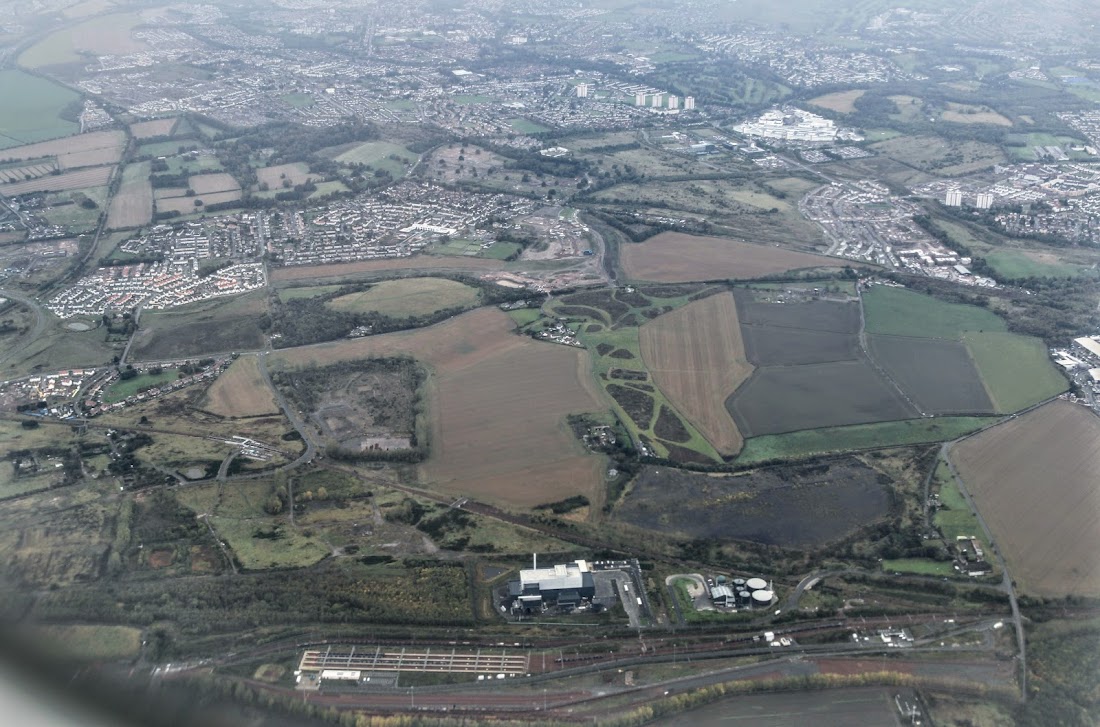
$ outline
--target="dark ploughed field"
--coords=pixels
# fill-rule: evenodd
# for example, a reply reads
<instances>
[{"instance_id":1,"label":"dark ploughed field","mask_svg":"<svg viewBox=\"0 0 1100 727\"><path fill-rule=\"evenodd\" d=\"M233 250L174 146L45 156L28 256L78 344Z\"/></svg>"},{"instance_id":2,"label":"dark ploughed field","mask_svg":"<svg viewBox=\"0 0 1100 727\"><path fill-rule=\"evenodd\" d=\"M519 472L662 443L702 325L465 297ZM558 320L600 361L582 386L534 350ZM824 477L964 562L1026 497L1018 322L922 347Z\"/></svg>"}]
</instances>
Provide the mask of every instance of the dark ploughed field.
<instances>
[{"instance_id":1,"label":"dark ploughed field","mask_svg":"<svg viewBox=\"0 0 1100 727\"><path fill-rule=\"evenodd\" d=\"M915 418L918 414L884 378L865 360L758 369L751 378L728 399L726 405L743 435L747 437L809 429Z\"/></svg>"},{"instance_id":2,"label":"dark ploughed field","mask_svg":"<svg viewBox=\"0 0 1100 727\"><path fill-rule=\"evenodd\" d=\"M995 409L984 387L979 373L965 345L955 341L880 335L868 335L868 345L871 353L876 360L926 414L979 414L994 413Z\"/></svg>"},{"instance_id":3,"label":"dark ploughed field","mask_svg":"<svg viewBox=\"0 0 1100 727\"><path fill-rule=\"evenodd\" d=\"M747 359L757 367L799 365L854 360L860 357L858 335L765 326L742 325L741 328Z\"/></svg>"}]
</instances>

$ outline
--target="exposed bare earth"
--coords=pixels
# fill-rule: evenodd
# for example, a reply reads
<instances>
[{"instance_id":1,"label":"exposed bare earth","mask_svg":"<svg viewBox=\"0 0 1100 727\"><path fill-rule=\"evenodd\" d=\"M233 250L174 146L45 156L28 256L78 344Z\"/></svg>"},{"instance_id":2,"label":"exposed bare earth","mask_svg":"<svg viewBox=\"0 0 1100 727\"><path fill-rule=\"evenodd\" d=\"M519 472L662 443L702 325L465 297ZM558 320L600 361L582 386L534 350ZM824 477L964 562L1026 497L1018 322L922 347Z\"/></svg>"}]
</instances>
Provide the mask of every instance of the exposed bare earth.
<instances>
[{"instance_id":1,"label":"exposed bare earth","mask_svg":"<svg viewBox=\"0 0 1100 727\"><path fill-rule=\"evenodd\" d=\"M0 186L0 194L12 196L34 192L53 191L62 191L107 185L114 168L113 166L102 166L53 176L53 175L22 182Z\"/></svg>"},{"instance_id":2,"label":"exposed bare earth","mask_svg":"<svg viewBox=\"0 0 1100 727\"><path fill-rule=\"evenodd\" d=\"M370 272L409 269L429 269L434 270L457 269L469 269L500 270L505 264L501 261L483 258L441 257L419 255L413 257L391 258L335 264L311 266L293 266L276 269L271 273L271 279L275 282L335 278Z\"/></svg>"},{"instance_id":3,"label":"exposed bare earth","mask_svg":"<svg viewBox=\"0 0 1100 727\"><path fill-rule=\"evenodd\" d=\"M1100 549L1100 488L1097 484L1100 471L1100 419L1084 407L1058 400L955 446L951 455L1022 592L1051 597L1069 595L1100 596L1100 560L1095 556Z\"/></svg>"},{"instance_id":4,"label":"exposed bare earth","mask_svg":"<svg viewBox=\"0 0 1100 727\"><path fill-rule=\"evenodd\" d=\"M169 136L174 129L178 121L174 116L170 118L158 119L131 124L130 128L131 132L135 139L139 140L163 136Z\"/></svg>"},{"instance_id":5,"label":"exposed bare earth","mask_svg":"<svg viewBox=\"0 0 1100 727\"><path fill-rule=\"evenodd\" d=\"M567 414L601 410L602 405L588 375L588 354L580 349L537 342L515 334L513 321L498 309L482 308L425 329L342 341L279 352L273 356L276 364L295 366L324 365L337 361L408 354L428 364L434 373L428 384L429 414L432 419L431 455L419 471L422 480L442 489L498 501L512 506L527 507L579 494L595 497L602 478L603 459L585 453L564 422Z\"/></svg>"},{"instance_id":6,"label":"exposed bare earth","mask_svg":"<svg viewBox=\"0 0 1100 727\"><path fill-rule=\"evenodd\" d=\"M721 238L697 236L672 232L664 232L642 243L621 245L622 267L628 278L661 282L684 282L698 280L737 279L751 279L802 268L836 267L842 265L842 261L824 256Z\"/></svg>"},{"instance_id":7,"label":"exposed bare earth","mask_svg":"<svg viewBox=\"0 0 1100 727\"><path fill-rule=\"evenodd\" d=\"M239 358L208 389L202 408L212 413L228 417L248 417L280 413L272 392L259 372L256 356L247 355Z\"/></svg>"},{"instance_id":8,"label":"exposed bare earth","mask_svg":"<svg viewBox=\"0 0 1100 727\"><path fill-rule=\"evenodd\" d=\"M746 359L735 302L731 293L727 292L697 301L650 321L640 328L640 345L642 356L657 385L671 402L708 440L721 453L731 455L739 452L744 440L724 405L725 400L750 376L754 368Z\"/></svg>"}]
</instances>

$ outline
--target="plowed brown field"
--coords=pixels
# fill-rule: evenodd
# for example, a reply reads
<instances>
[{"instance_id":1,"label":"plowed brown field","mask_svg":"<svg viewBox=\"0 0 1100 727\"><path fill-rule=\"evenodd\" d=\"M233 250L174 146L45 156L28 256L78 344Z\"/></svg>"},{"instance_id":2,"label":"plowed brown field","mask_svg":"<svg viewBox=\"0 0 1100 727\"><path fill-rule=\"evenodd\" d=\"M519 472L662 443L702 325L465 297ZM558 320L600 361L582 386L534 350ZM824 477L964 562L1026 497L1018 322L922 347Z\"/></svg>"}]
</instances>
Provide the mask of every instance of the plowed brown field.
<instances>
[{"instance_id":1,"label":"plowed brown field","mask_svg":"<svg viewBox=\"0 0 1100 727\"><path fill-rule=\"evenodd\" d=\"M273 353L274 365L309 366L370 357L410 355L429 365L433 374L428 383L429 416L433 419L429 458L419 470L422 481L442 489L524 508L580 494L597 499L604 465L603 459L586 453L564 421L567 414L597 411L604 408L590 379L588 353L574 348L541 343L514 333L514 322L499 310L484 307L429 328L304 347Z\"/></svg>"},{"instance_id":2,"label":"plowed brown field","mask_svg":"<svg viewBox=\"0 0 1100 727\"><path fill-rule=\"evenodd\" d=\"M1100 418L1084 407L1057 400L957 445L950 454L1022 592L1041 596L1100 595L1100 507Z\"/></svg>"},{"instance_id":3,"label":"plowed brown field","mask_svg":"<svg viewBox=\"0 0 1100 727\"><path fill-rule=\"evenodd\" d=\"M835 258L721 238L697 236L665 231L642 243L622 244L621 249L621 263L627 278L663 282L684 282L698 280L736 279L741 280L776 274L795 269L843 266L846 262Z\"/></svg>"},{"instance_id":4,"label":"plowed brown field","mask_svg":"<svg viewBox=\"0 0 1100 727\"><path fill-rule=\"evenodd\" d=\"M731 455L740 451L744 439L723 403L755 369L746 359L735 302L731 293L726 292L697 301L648 322L639 329L642 356L657 385L670 401L708 440L722 454Z\"/></svg>"}]
</instances>

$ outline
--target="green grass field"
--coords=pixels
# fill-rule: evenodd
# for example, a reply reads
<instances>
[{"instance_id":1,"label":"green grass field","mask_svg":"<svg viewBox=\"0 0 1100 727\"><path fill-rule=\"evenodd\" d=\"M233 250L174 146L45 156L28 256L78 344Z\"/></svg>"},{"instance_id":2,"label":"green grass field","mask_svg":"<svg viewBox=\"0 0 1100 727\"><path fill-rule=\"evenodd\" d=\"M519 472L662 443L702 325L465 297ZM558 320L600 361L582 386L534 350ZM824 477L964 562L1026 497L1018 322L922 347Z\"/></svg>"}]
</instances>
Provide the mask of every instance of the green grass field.
<instances>
[{"instance_id":1,"label":"green grass field","mask_svg":"<svg viewBox=\"0 0 1100 727\"><path fill-rule=\"evenodd\" d=\"M102 625L50 625L31 627L36 639L47 652L61 656L69 660L84 661L106 661L131 658L138 654L141 644L141 630L134 627Z\"/></svg>"},{"instance_id":2,"label":"green grass field","mask_svg":"<svg viewBox=\"0 0 1100 727\"><path fill-rule=\"evenodd\" d=\"M959 339L966 331L1006 331L1005 322L995 314L987 310L974 306L951 304L904 289L884 286L874 286L863 294L867 333L933 338Z\"/></svg>"},{"instance_id":3,"label":"green grass field","mask_svg":"<svg viewBox=\"0 0 1100 727\"><path fill-rule=\"evenodd\" d=\"M736 460L737 464L752 464L777 459L798 459L831 452L855 450L886 446L896 446L952 440L996 421L998 417L940 417L932 418L826 428L750 438L746 440L743 450Z\"/></svg>"},{"instance_id":4,"label":"green grass field","mask_svg":"<svg viewBox=\"0 0 1100 727\"><path fill-rule=\"evenodd\" d=\"M52 205L62 204L42 211L41 215L53 224L64 226L71 233L88 231L96 227L100 215L106 212L108 187L104 186L55 193L48 195L47 204ZM91 209L86 208L80 203L89 198L96 203L96 207ZM63 204L71 201L73 204Z\"/></svg>"},{"instance_id":5,"label":"green grass field","mask_svg":"<svg viewBox=\"0 0 1100 727\"><path fill-rule=\"evenodd\" d=\"M142 373L130 380L116 380L104 394L104 403L114 403L123 400L136 393L142 388L170 383L178 378L178 369L165 369L160 374Z\"/></svg>"},{"instance_id":6,"label":"green grass field","mask_svg":"<svg viewBox=\"0 0 1100 727\"><path fill-rule=\"evenodd\" d=\"M151 156L155 157L166 156L173 156L179 153L180 146L185 147L198 146L194 139L181 138L165 141L148 143L140 145L137 150L137 156Z\"/></svg>"},{"instance_id":7,"label":"green grass field","mask_svg":"<svg viewBox=\"0 0 1100 727\"><path fill-rule=\"evenodd\" d=\"M281 96L283 101L293 108L307 108L314 105L314 99L309 94L299 93L292 93Z\"/></svg>"},{"instance_id":8,"label":"green grass field","mask_svg":"<svg viewBox=\"0 0 1100 727\"><path fill-rule=\"evenodd\" d=\"M510 127L518 133L525 134L531 134L549 131L550 128L521 117L517 117L508 120Z\"/></svg>"},{"instance_id":9,"label":"green grass field","mask_svg":"<svg viewBox=\"0 0 1100 727\"><path fill-rule=\"evenodd\" d=\"M341 153L335 157L335 161L345 164L363 164L373 168L389 171L394 177L400 177L404 175L406 168L406 164L410 165L415 163L419 157L401 145L382 141L370 141L356 146Z\"/></svg>"},{"instance_id":10,"label":"green grass field","mask_svg":"<svg viewBox=\"0 0 1100 727\"><path fill-rule=\"evenodd\" d=\"M314 564L330 553L329 549L316 538L306 536L282 520L273 518L260 518L238 519L221 516L208 518L219 536L228 542L241 565L247 569L253 570L277 567L303 567Z\"/></svg>"},{"instance_id":11,"label":"green grass field","mask_svg":"<svg viewBox=\"0 0 1100 727\"><path fill-rule=\"evenodd\" d=\"M949 561L937 561L920 558L904 558L892 560L883 560L882 565L883 571L891 573L895 572L937 576L951 576L955 574L953 563Z\"/></svg>"},{"instance_id":12,"label":"green grass field","mask_svg":"<svg viewBox=\"0 0 1100 727\"><path fill-rule=\"evenodd\" d=\"M0 99L10 100L0 104L0 149L66 136L79 131L79 124L61 119L58 114L69 104L81 98L78 94L54 82L19 71L0 71ZM9 102L12 99L19 99L18 103Z\"/></svg>"},{"instance_id":13,"label":"green grass field","mask_svg":"<svg viewBox=\"0 0 1100 727\"><path fill-rule=\"evenodd\" d=\"M378 283L366 291L345 295L329 301L328 305L335 310L358 313L374 312L397 318L428 315L447 308L473 306L479 301L479 291L461 283L441 278L409 278Z\"/></svg>"},{"instance_id":14,"label":"green grass field","mask_svg":"<svg viewBox=\"0 0 1100 727\"><path fill-rule=\"evenodd\" d=\"M1081 266L1064 263L1046 263L1038 261L1022 252L1007 250L1001 250L988 253L985 257L986 261L999 275L1009 279L1022 279L1030 277L1076 277L1086 275L1091 275L1095 276L1095 272Z\"/></svg>"},{"instance_id":15,"label":"green grass field","mask_svg":"<svg viewBox=\"0 0 1100 727\"><path fill-rule=\"evenodd\" d=\"M964 340L978 368L982 378L997 410L1003 413L1011 413L1058 395L1069 388L1069 383L1051 361L1046 348L1041 340L1005 332L967 333Z\"/></svg>"},{"instance_id":16,"label":"green grass field","mask_svg":"<svg viewBox=\"0 0 1100 727\"><path fill-rule=\"evenodd\" d=\"M953 544L958 536L975 536L982 544L983 550L989 552L991 549L974 512L970 508L951 477L941 478L939 468L945 467L941 461L937 470L937 481L941 483L939 493L941 507L934 516L934 522L948 544Z\"/></svg>"},{"instance_id":17,"label":"green grass field","mask_svg":"<svg viewBox=\"0 0 1100 727\"><path fill-rule=\"evenodd\" d=\"M325 285L321 286L315 286L286 288L278 290L277 294L281 302L286 302L290 300L310 298L335 292L340 289L340 285Z\"/></svg>"}]
</instances>

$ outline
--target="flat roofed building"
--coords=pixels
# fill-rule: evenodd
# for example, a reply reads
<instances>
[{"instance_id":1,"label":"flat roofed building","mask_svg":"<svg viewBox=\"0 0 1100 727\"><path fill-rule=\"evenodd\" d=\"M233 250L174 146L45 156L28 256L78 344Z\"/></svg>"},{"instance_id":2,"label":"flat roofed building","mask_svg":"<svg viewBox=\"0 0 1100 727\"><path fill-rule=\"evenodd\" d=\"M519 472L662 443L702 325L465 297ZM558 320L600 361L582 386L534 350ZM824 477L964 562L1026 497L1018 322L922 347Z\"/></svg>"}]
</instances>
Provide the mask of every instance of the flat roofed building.
<instances>
[{"instance_id":1,"label":"flat roofed building","mask_svg":"<svg viewBox=\"0 0 1100 727\"><path fill-rule=\"evenodd\" d=\"M509 595L518 601L525 608L531 608L544 603L575 607L584 599L591 599L595 594L595 584L587 562L582 559L567 564L557 564L548 568L534 568L521 570L519 578L509 583Z\"/></svg>"},{"instance_id":2,"label":"flat roofed building","mask_svg":"<svg viewBox=\"0 0 1100 727\"><path fill-rule=\"evenodd\" d=\"M1100 342L1091 337L1082 337L1073 340L1076 344L1093 355L1100 357Z\"/></svg>"}]
</instances>

